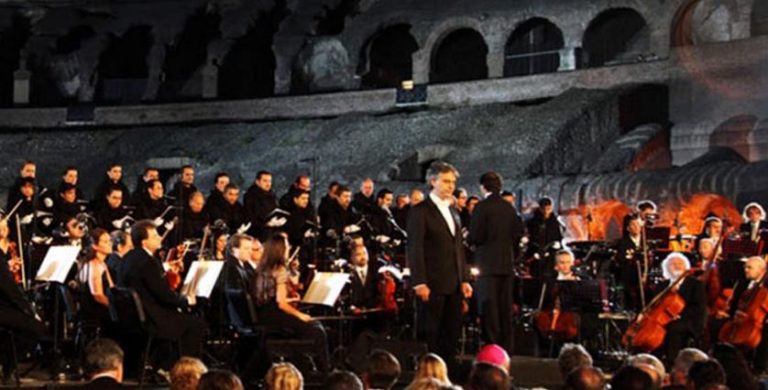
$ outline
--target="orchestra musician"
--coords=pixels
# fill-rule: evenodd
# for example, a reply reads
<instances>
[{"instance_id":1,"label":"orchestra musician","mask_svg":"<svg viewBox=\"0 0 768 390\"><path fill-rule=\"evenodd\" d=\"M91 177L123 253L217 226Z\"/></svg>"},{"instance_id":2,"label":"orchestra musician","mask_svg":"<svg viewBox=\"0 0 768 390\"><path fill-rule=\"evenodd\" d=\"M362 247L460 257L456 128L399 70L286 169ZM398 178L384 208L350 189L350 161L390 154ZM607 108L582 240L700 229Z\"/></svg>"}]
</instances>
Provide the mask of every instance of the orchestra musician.
<instances>
[{"instance_id":1,"label":"orchestra musician","mask_svg":"<svg viewBox=\"0 0 768 390\"><path fill-rule=\"evenodd\" d=\"M239 201L239 187L233 183L229 183L224 187L223 197L224 201L220 202L216 205L211 205L208 209L210 220L213 221L222 220L226 225L230 234L247 231L250 227L245 222L245 217L244 208Z\"/></svg>"},{"instance_id":2,"label":"orchestra musician","mask_svg":"<svg viewBox=\"0 0 768 390\"><path fill-rule=\"evenodd\" d=\"M685 306L678 318L667 324L666 329L666 336L664 342L664 353L668 362L673 362L679 351L688 345L689 341L697 342L702 339L706 322L707 310L707 304L705 286L699 279L692 275L687 275L676 291L685 302ZM678 252L672 252L661 263L663 277L671 284L675 282L691 268L690 262L686 256Z\"/></svg>"},{"instance_id":3,"label":"orchestra musician","mask_svg":"<svg viewBox=\"0 0 768 390\"><path fill-rule=\"evenodd\" d=\"M555 262L555 266L554 268L556 272L555 281L580 281L588 279L589 276L578 273L573 269L575 260L573 252L568 249L561 249L556 253Z\"/></svg>"},{"instance_id":4,"label":"orchestra musician","mask_svg":"<svg viewBox=\"0 0 768 390\"><path fill-rule=\"evenodd\" d=\"M626 229L623 237L617 242L615 259L611 264L611 270L615 278L616 283L623 288L625 309L639 311L642 307L641 299L639 290L640 286L638 265L642 260L642 235L643 223L638 214L631 214L627 221Z\"/></svg>"},{"instance_id":5,"label":"orchestra musician","mask_svg":"<svg viewBox=\"0 0 768 390\"><path fill-rule=\"evenodd\" d=\"M227 258L224 263L219 280L226 289L233 289L245 291L250 291L250 285L249 272L247 268L252 254L253 244L253 238L244 234L234 234L229 239L227 246Z\"/></svg>"},{"instance_id":6,"label":"orchestra musician","mask_svg":"<svg viewBox=\"0 0 768 390\"><path fill-rule=\"evenodd\" d=\"M353 307L353 313L355 310L372 309L377 307L381 304L381 299L378 288L379 279L378 270L380 266L379 261L370 262L367 248L363 245L351 245L350 252L351 261L350 274L350 303Z\"/></svg>"},{"instance_id":7,"label":"orchestra musician","mask_svg":"<svg viewBox=\"0 0 768 390\"><path fill-rule=\"evenodd\" d=\"M105 198L100 200L97 204L95 211L96 226L109 231L126 229L134 221L131 216L132 212L129 208L123 205L123 201L126 196L123 191L119 186L115 186L108 189L106 192Z\"/></svg>"},{"instance_id":8,"label":"orchestra musician","mask_svg":"<svg viewBox=\"0 0 768 390\"><path fill-rule=\"evenodd\" d=\"M58 197L54 203L53 211L54 215L54 224L59 225L64 223L68 219L77 216L82 211L80 206L77 201L77 188L73 185L69 183L62 183L59 187Z\"/></svg>"},{"instance_id":9,"label":"orchestra musician","mask_svg":"<svg viewBox=\"0 0 768 390\"><path fill-rule=\"evenodd\" d=\"M711 216L706 218L704 228L699 237L697 248L702 260L705 262L711 259L718 261L722 253L722 246L718 246L721 242L721 236L723 233L723 222L719 217ZM705 268L709 265L703 262L701 267Z\"/></svg>"},{"instance_id":10,"label":"orchestra musician","mask_svg":"<svg viewBox=\"0 0 768 390\"><path fill-rule=\"evenodd\" d=\"M272 189L272 174L267 171L259 171L256 176L253 184L249 187L244 196L244 208L247 220L251 225L248 233L257 238L264 239L267 233L267 223L276 226L277 218L269 220L269 215L279 206L275 195Z\"/></svg>"},{"instance_id":11,"label":"orchestra musician","mask_svg":"<svg viewBox=\"0 0 768 390\"><path fill-rule=\"evenodd\" d=\"M135 206L139 205L144 199L148 197L147 187L151 182L160 178L158 169L153 167L146 167L142 176L138 181L137 179L136 187L132 193L131 204Z\"/></svg>"},{"instance_id":12,"label":"orchestra musician","mask_svg":"<svg viewBox=\"0 0 768 390\"><path fill-rule=\"evenodd\" d=\"M120 189L124 200L127 205L129 199L131 199L129 190L122 180L122 165L118 163L111 163L106 171L106 175L103 179L97 186L91 201L90 209L97 209L98 207L108 195L112 188L116 187Z\"/></svg>"},{"instance_id":13,"label":"orchestra musician","mask_svg":"<svg viewBox=\"0 0 768 390\"><path fill-rule=\"evenodd\" d=\"M88 325L101 327L102 334L110 335L113 328L109 310L109 299L107 291L115 286L106 261L107 257L112 254L112 241L108 232L102 228L97 228L89 233L91 242L86 260L80 267L77 278L80 285L80 307L78 312L79 320Z\"/></svg>"},{"instance_id":14,"label":"orchestra musician","mask_svg":"<svg viewBox=\"0 0 768 390\"><path fill-rule=\"evenodd\" d=\"M179 175L179 179L174 186L170 193L174 197L176 198L177 204L181 204L185 209L189 207L189 198L193 193L197 192L197 188L194 183L195 175L194 168L190 165L184 165L180 170Z\"/></svg>"},{"instance_id":15,"label":"orchestra musician","mask_svg":"<svg viewBox=\"0 0 768 390\"><path fill-rule=\"evenodd\" d=\"M554 207L552 199L547 196L539 200L539 206L534 212L532 217L527 223L527 230L529 237L529 257L537 254L545 259L543 267L543 276L547 277L551 272L554 260L551 256L545 256L549 252L555 252L558 248L553 247L562 240L562 236L560 224L554 211Z\"/></svg>"},{"instance_id":16,"label":"orchestra musician","mask_svg":"<svg viewBox=\"0 0 768 390\"><path fill-rule=\"evenodd\" d=\"M407 260L411 273L411 281L417 301L417 311L420 338L427 342L429 350L438 354L448 363L449 368L455 367L455 354L461 327L463 298L469 299L472 294L469 269L465 260L459 215L451 205L458 175L458 171L452 165L442 162L434 162L427 171L427 178L432 190L428 198L409 211L408 226Z\"/></svg>"},{"instance_id":17,"label":"orchestra musician","mask_svg":"<svg viewBox=\"0 0 768 390\"><path fill-rule=\"evenodd\" d=\"M524 232L523 224L512 206L501 198L502 178L495 172L486 172L480 178L480 190L485 199L478 203L472 216L469 229L468 242L476 247L474 258L479 271L476 287L481 320L483 341L487 344L498 344L511 354L513 350L513 334L511 309L512 303L515 250Z\"/></svg>"},{"instance_id":18,"label":"orchestra musician","mask_svg":"<svg viewBox=\"0 0 768 390\"><path fill-rule=\"evenodd\" d=\"M131 237L136 248L126 254L121 269L122 274L120 278L122 286L134 289L141 299L146 313L148 325L153 329L155 338L179 342L180 355L197 357L201 356L203 341L207 328L204 321L183 312L188 307L196 304L195 296L181 296L172 291L166 279L162 261L156 257L156 252L162 247L162 240L153 222L149 220L140 220L131 227Z\"/></svg>"},{"instance_id":19,"label":"orchestra musician","mask_svg":"<svg viewBox=\"0 0 768 390\"><path fill-rule=\"evenodd\" d=\"M204 229L210 222L210 218L205 208L205 198L202 192L195 191L188 198L188 204L182 212L184 217L181 220L181 240L201 240L204 234Z\"/></svg>"},{"instance_id":20,"label":"orchestra musician","mask_svg":"<svg viewBox=\"0 0 768 390\"><path fill-rule=\"evenodd\" d=\"M401 227L405 227L407 224L407 212L410 206L410 199L409 194L401 193L396 196L394 204L392 208L392 213L394 217L396 223Z\"/></svg>"},{"instance_id":21,"label":"orchestra musician","mask_svg":"<svg viewBox=\"0 0 768 390\"><path fill-rule=\"evenodd\" d=\"M742 215L744 222L740 226L739 232L742 237L756 242L760 240L760 235L763 231L768 230L768 223L766 220L766 215L765 211L761 205L755 202L751 202L744 207Z\"/></svg>"},{"instance_id":22,"label":"orchestra musician","mask_svg":"<svg viewBox=\"0 0 768 390\"><path fill-rule=\"evenodd\" d=\"M466 188L459 188L454 191L454 206L459 213L461 219L462 225L466 227L470 226L470 216L467 208L468 194Z\"/></svg>"},{"instance_id":23,"label":"orchestra musician","mask_svg":"<svg viewBox=\"0 0 768 390\"><path fill-rule=\"evenodd\" d=\"M121 269L125 255L134 248L130 233L123 230L115 230L110 234L113 245L112 252L106 257L106 263L113 281L117 285L121 285L121 282L119 278L122 273Z\"/></svg>"}]
</instances>

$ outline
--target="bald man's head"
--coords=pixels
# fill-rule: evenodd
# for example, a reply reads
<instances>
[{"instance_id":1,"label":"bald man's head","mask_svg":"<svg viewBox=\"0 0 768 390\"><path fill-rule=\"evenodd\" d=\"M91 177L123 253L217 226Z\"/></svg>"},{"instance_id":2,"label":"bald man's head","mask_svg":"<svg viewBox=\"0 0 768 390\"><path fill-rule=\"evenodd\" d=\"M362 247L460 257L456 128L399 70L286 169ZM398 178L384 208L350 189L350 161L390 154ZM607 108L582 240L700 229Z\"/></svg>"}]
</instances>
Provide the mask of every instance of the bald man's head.
<instances>
[{"instance_id":1,"label":"bald man's head","mask_svg":"<svg viewBox=\"0 0 768 390\"><path fill-rule=\"evenodd\" d=\"M757 256L752 257L748 258L745 264L745 275L748 280L758 281L762 278L766 271L766 263L764 259Z\"/></svg>"}]
</instances>

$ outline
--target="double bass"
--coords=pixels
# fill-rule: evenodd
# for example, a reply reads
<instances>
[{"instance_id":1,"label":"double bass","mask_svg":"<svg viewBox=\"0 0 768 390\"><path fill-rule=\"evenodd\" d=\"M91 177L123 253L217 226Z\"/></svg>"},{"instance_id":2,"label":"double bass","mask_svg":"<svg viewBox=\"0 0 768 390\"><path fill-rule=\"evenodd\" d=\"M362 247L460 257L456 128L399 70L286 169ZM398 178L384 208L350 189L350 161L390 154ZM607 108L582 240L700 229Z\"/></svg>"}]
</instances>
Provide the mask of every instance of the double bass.
<instances>
[{"instance_id":1,"label":"double bass","mask_svg":"<svg viewBox=\"0 0 768 390\"><path fill-rule=\"evenodd\" d=\"M623 346L632 350L650 352L656 350L663 344L666 334L666 325L678 318L685 308L686 302L677 291L687 276L692 274L695 270L688 270L656 296L641 312L633 323L628 327L621 340Z\"/></svg>"},{"instance_id":2,"label":"double bass","mask_svg":"<svg viewBox=\"0 0 768 390\"><path fill-rule=\"evenodd\" d=\"M748 300L742 305L740 301L739 309L732 319L728 320L722 327L718 335L719 341L731 344L738 347L743 347L749 349L754 349L760 344L764 322L768 313L768 288L764 284L766 278L765 274L760 280Z\"/></svg>"}]
</instances>

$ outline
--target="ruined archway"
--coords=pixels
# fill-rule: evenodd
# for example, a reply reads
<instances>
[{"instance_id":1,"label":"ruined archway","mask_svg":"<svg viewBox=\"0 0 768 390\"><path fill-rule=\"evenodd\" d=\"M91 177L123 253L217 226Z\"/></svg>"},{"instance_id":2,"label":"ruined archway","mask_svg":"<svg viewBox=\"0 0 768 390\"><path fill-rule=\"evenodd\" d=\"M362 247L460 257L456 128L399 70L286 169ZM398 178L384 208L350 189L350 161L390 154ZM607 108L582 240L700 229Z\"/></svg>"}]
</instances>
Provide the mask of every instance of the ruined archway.
<instances>
[{"instance_id":1,"label":"ruined archway","mask_svg":"<svg viewBox=\"0 0 768 390\"><path fill-rule=\"evenodd\" d=\"M556 72L560 65L560 50L564 45L563 35L560 29L548 20L541 18L532 18L519 25L510 36L505 46L504 77L520 76Z\"/></svg>"},{"instance_id":2,"label":"ruined archway","mask_svg":"<svg viewBox=\"0 0 768 390\"><path fill-rule=\"evenodd\" d=\"M602 12L592 21L584 34L582 43L583 51L583 63L585 67L596 67L626 62L634 62L639 55L647 53L650 49L650 29L644 18L635 10L628 8L614 8Z\"/></svg>"},{"instance_id":3,"label":"ruined archway","mask_svg":"<svg viewBox=\"0 0 768 390\"><path fill-rule=\"evenodd\" d=\"M487 60L488 48L482 35L478 32L469 28L461 28L446 35L439 43L432 56L430 78L431 83L444 83L483 79L487 78L488 74Z\"/></svg>"},{"instance_id":4,"label":"ruined archway","mask_svg":"<svg viewBox=\"0 0 768 390\"><path fill-rule=\"evenodd\" d=\"M95 101L102 103L123 103L140 101L146 87L149 70L147 58L154 41L152 34L152 27L148 25L138 25L130 28L121 36L111 35L109 44L99 57L97 90Z\"/></svg>"},{"instance_id":5,"label":"ruined archway","mask_svg":"<svg viewBox=\"0 0 768 390\"><path fill-rule=\"evenodd\" d=\"M268 97L274 95L276 59L272 47L274 34L277 30L279 21L276 14L264 13L255 20L248 33L236 40L231 49L224 59L219 69L218 88L218 97L226 99L243 99Z\"/></svg>"},{"instance_id":6,"label":"ruined archway","mask_svg":"<svg viewBox=\"0 0 768 390\"><path fill-rule=\"evenodd\" d=\"M412 76L412 55L418 48L418 44L410 32L411 26L406 24L398 24L389 27L375 34L364 47L360 61L361 74L363 73L361 85L363 89L398 87L403 80L410 80Z\"/></svg>"}]
</instances>

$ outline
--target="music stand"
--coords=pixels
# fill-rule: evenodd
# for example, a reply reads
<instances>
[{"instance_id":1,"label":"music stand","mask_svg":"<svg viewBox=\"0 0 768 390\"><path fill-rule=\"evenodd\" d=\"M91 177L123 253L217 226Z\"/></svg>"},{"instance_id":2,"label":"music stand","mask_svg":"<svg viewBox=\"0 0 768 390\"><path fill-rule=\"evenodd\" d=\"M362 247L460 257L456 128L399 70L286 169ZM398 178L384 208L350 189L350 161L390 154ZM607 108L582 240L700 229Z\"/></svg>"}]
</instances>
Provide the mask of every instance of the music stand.
<instances>
[{"instance_id":1,"label":"music stand","mask_svg":"<svg viewBox=\"0 0 768 390\"><path fill-rule=\"evenodd\" d=\"M194 296L208 299L213 291L219 276L223 268L224 261L195 261L192 262L181 290L181 294L187 296Z\"/></svg>"},{"instance_id":2,"label":"music stand","mask_svg":"<svg viewBox=\"0 0 768 390\"><path fill-rule=\"evenodd\" d=\"M344 287L349 281L350 275L346 273L324 272L317 272L314 277L302 300L302 303L322 305L326 306L333 307L338 299Z\"/></svg>"},{"instance_id":3,"label":"music stand","mask_svg":"<svg viewBox=\"0 0 768 390\"><path fill-rule=\"evenodd\" d=\"M646 240L649 246L653 248L669 248L671 228L667 227L652 227L646 229Z\"/></svg>"},{"instance_id":4,"label":"music stand","mask_svg":"<svg viewBox=\"0 0 768 390\"><path fill-rule=\"evenodd\" d=\"M601 312L603 309L603 300L602 291L599 280L588 280L584 281L558 281L557 286L559 293L561 308L563 311L586 312Z\"/></svg>"},{"instance_id":5,"label":"music stand","mask_svg":"<svg viewBox=\"0 0 768 390\"><path fill-rule=\"evenodd\" d=\"M723 259L734 259L738 260L742 257L747 257L759 255L762 251L764 242L762 238L757 242L747 239L729 239L724 240L722 244L722 255Z\"/></svg>"}]
</instances>

